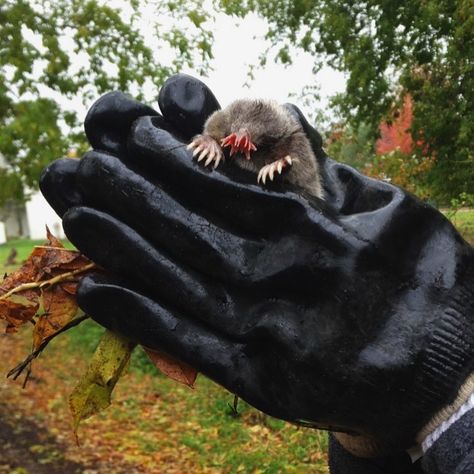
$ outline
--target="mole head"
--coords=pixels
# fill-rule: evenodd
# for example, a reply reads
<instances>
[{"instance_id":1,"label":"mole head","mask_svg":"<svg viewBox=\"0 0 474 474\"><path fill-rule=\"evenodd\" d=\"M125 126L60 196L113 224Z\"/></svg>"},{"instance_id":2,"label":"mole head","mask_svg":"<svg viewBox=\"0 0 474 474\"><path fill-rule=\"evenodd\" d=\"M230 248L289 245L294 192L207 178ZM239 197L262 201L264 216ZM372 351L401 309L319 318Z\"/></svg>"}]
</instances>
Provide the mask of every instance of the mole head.
<instances>
[{"instance_id":1,"label":"mole head","mask_svg":"<svg viewBox=\"0 0 474 474\"><path fill-rule=\"evenodd\" d=\"M241 128L246 128L250 134L252 142L258 147L274 146L282 139L288 136L294 128L294 121L285 109L274 101L266 100L242 100L236 109L236 124Z\"/></svg>"}]
</instances>

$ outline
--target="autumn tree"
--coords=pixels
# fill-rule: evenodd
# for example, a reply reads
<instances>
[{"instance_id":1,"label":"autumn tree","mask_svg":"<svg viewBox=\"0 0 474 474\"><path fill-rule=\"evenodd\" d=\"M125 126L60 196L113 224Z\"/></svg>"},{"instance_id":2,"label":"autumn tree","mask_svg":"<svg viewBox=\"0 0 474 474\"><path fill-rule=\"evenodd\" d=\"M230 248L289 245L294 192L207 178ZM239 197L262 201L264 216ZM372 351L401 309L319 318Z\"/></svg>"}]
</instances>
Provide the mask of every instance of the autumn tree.
<instances>
[{"instance_id":1,"label":"autumn tree","mask_svg":"<svg viewBox=\"0 0 474 474\"><path fill-rule=\"evenodd\" d=\"M390 118L391 113L399 107L405 95L410 94L414 101L414 113L411 129L414 142L423 145L418 147L418 153L429 153L436 161L429 174L435 196L443 202L463 191L473 193L474 183L474 159L472 148L474 136L474 3L470 0L367 0L363 1L341 0L219 0L219 5L228 13L242 16L254 10L269 21L270 27L267 36L272 42L276 58L283 63L291 64L292 57L299 48L314 55L315 71L326 64L347 74L346 91L333 99L333 106L355 131L363 123L369 125L372 141L377 138L380 123Z\"/></svg>"},{"instance_id":2,"label":"autumn tree","mask_svg":"<svg viewBox=\"0 0 474 474\"><path fill-rule=\"evenodd\" d=\"M166 1L162 2L123 0L121 8L110 8L104 0L2 0L0 7L0 205L10 199L22 200L26 189L36 189L40 172L49 162L66 154L70 148L83 149L85 141L77 111L77 103L88 105L101 94L116 89L132 93L136 98L152 100L155 97L144 97L146 90L157 91L161 83L171 74L186 66L206 66L211 56L210 35L203 26L205 19L198 1ZM142 31L143 16L147 16L151 25L149 33ZM159 55L163 51L167 51L168 61Z\"/></svg>"}]
</instances>

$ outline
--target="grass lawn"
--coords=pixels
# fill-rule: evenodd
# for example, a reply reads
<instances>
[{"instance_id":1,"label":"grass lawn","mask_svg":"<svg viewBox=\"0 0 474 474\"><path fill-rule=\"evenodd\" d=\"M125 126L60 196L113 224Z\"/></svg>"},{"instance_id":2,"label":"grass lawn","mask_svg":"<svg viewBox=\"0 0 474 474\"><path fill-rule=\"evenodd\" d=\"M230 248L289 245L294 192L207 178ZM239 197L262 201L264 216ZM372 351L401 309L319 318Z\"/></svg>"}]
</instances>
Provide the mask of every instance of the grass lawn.
<instances>
[{"instance_id":1,"label":"grass lawn","mask_svg":"<svg viewBox=\"0 0 474 474\"><path fill-rule=\"evenodd\" d=\"M460 209L455 213L451 213L447 212L446 214L464 237L467 240L474 246L474 209Z\"/></svg>"},{"instance_id":2,"label":"grass lawn","mask_svg":"<svg viewBox=\"0 0 474 474\"><path fill-rule=\"evenodd\" d=\"M119 382L117 389L117 403L97 417L93 423L104 423L109 426L117 420L135 425L133 431L122 432L121 436L141 452L141 456L174 446L177 452L183 451L182 457L192 457L192 472L205 472L214 469L218 472L267 473L301 473L305 472L326 473L327 437L325 433L314 430L299 428L264 415L240 400L238 407L239 415L235 416L230 407L233 401L233 395L204 377L199 376L194 390L178 384L162 376L150 362L144 352L139 347L133 353L129 375ZM102 329L90 320L71 332L68 348L85 356L92 353ZM149 401L142 398L144 381L148 387L144 389L148 396L159 393L159 403L150 408ZM138 387L138 393L134 393L134 387ZM87 436L87 425L83 436Z\"/></svg>"}]
</instances>

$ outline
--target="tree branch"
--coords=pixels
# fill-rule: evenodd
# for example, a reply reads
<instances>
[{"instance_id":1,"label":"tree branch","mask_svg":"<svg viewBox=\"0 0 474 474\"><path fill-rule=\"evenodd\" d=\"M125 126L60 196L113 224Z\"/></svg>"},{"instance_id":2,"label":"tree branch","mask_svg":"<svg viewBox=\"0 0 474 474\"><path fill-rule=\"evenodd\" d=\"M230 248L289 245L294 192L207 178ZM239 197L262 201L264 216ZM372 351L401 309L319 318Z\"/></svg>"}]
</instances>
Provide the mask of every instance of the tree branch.
<instances>
[{"instance_id":1,"label":"tree branch","mask_svg":"<svg viewBox=\"0 0 474 474\"><path fill-rule=\"evenodd\" d=\"M78 325L85 320L90 317L87 315L83 315L72 320L56 332L43 340L39 347L27 356L26 359L19 364L8 372L7 379L13 376L13 380L16 380L21 374L25 368L29 366L34 359L44 350L51 340L60 334ZM24 388L26 381L26 379L23 387Z\"/></svg>"},{"instance_id":2,"label":"tree branch","mask_svg":"<svg viewBox=\"0 0 474 474\"><path fill-rule=\"evenodd\" d=\"M68 272L58 275L48 280L28 283L24 283L12 289L0 297L0 301L7 299L14 294L26 290L39 288L40 289L65 281L79 274L98 267L94 263L90 263L81 268Z\"/></svg>"}]
</instances>

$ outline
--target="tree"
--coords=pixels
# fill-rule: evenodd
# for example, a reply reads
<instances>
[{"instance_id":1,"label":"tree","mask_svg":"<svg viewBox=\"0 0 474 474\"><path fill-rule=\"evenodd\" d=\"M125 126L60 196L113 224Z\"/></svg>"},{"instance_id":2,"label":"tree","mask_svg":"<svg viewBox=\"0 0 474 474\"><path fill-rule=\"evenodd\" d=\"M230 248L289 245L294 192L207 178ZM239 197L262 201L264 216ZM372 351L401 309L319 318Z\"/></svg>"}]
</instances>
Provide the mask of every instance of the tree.
<instances>
[{"instance_id":1,"label":"tree","mask_svg":"<svg viewBox=\"0 0 474 474\"><path fill-rule=\"evenodd\" d=\"M143 100L147 89L156 92L161 83L170 75L185 66L192 67L199 63L204 69L211 58L210 35L204 27L205 18L198 0L181 0L156 3L133 0L123 0L121 8L110 8L105 1L93 0L3 0L0 5L0 159L7 163L0 170L0 206L9 199L22 200L25 196L25 189L36 189L41 169L51 161L66 154L69 149L75 148L81 150L86 146L75 107L78 97L83 104L88 105L101 94L117 88ZM146 9L156 18L180 19L179 26L177 21L166 22L170 27L154 22L153 38L146 38L138 22ZM171 50L170 61L165 61L157 55L160 49Z\"/></svg>"},{"instance_id":2,"label":"tree","mask_svg":"<svg viewBox=\"0 0 474 474\"><path fill-rule=\"evenodd\" d=\"M428 172L434 195L438 200L445 201L463 191L472 193L474 185L474 159L472 148L474 137L474 5L472 0L363 0L220 0L219 4L227 13L243 16L250 11L256 11L270 22L270 28L267 35L276 51L276 59L289 64L295 47L315 55L315 71L325 64L348 74L346 92L334 98L333 104L341 116L355 129L363 122L370 127L372 140L377 139L380 123L386 120L400 105L405 95L410 94L414 101L414 117L410 129L418 153L429 153L436 161Z\"/></svg>"},{"instance_id":3,"label":"tree","mask_svg":"<svg viewBox=\"0 0 474 474\"><path fill-rule=\"evenodd\" d=\"M369 137L370 133L369 127L363 123L359 124L358 130L353 130L350 125L339 124L334 127L327 141L327 151L331 156L335 156L341 161L359 169L365 174L375 178L389 181L411 192L424 199L429 199L431 189L427 180L427 173L433 165L434 159L429 156L414 153L415 147L410 131L413 115L413 102L410 96L405 96L403 105L399 110L395 111L391 119L380 124L380 138L376 141L375 146Z\"/></svg>"},{"instance_id":4,"label":"tree","mask_svg":"<svg viewBox=\"0 0 474 474\"><path fill-rule=\"evenodd\" d=\"M374 150L373 143L370 139L370 127L364 123L360 123L355 130L349 125L340 123L334 125L326 141L326 149L329 155L336 157L340 161L345 163L363 172L369 163L373 161L374 157Z\"/></svg>"}]
</instances>

